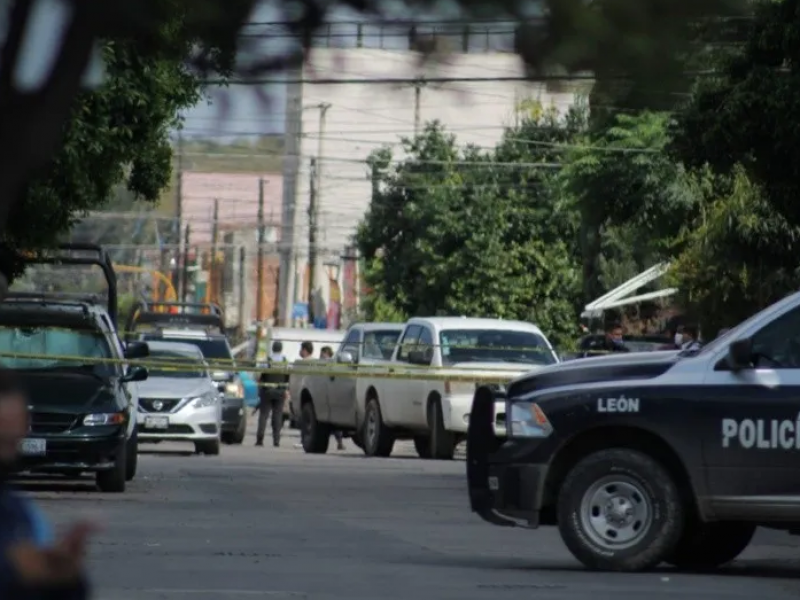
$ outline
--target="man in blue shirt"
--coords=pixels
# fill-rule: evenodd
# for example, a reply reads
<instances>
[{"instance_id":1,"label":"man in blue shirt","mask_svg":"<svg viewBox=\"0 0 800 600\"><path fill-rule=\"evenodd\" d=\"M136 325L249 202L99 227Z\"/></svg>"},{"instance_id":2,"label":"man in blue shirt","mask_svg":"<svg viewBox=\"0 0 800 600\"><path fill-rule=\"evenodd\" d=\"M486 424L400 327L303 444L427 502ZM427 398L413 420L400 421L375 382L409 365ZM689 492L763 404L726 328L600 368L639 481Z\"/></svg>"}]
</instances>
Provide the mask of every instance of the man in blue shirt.
<instances>
[{"instance_id":1,"label":"man in blue shirt","mask_svg":"<svg viewBox=\"0 0 800 600\"><path fill-rule=\"evenodd\" d=\"M86 600L89 596L82 566L87 540L92 528L85 524L75 525L59 540L54 540L50 526L33 504L13 490L9 481L17 469L19 445L28 433L28 412L25 394L9 371L0 369L0 600Z\"/></svg>"}]
</instances>

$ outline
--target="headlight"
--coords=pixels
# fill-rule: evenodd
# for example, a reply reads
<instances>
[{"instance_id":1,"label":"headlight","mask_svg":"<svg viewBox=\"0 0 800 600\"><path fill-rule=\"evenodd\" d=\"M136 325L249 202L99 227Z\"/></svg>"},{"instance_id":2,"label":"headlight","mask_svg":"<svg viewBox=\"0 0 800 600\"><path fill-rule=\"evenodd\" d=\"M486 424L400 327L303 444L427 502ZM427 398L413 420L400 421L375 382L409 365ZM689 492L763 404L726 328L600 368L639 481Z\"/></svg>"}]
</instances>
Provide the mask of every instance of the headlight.
<instances>
[{"instance_id":1,"label":"headlight","mask_svg":"<svg viewBox=\"0 0 800 600\"><path fill-rule=\"evenodd\" d=\"M230 397L239 398L244 398L244 389L242 383L238 381L233 381L225 384L224 392L226 396Z\"/></svg>"},{"instance_id":2,"label":"headlight","mask_svg":"<svg viewBox=\"0 0 800 600\"><path fill-rule=\"evenodd\" d=\"M219 398L216 394L207 394L193 399L193 404L191 405L195 408L202 408L209 407L217 405Z\"/></svg>"},{"instance_id":3,"label":"headlight","mask_svg":"<svg viewBox=\"0 0 800 600\"><path fill-rule=\"evenodd\" d=\"M510 402L507 404L506 417L506 421L510 426L508 430L510 437L533 438L546 438L551 435L553 428L542 409L536 403L526 402Z\"/></svg>"},{"instance_id":4,"label":"headlight","mask_svg":"<svg viewBox=\"0 0 800 600\"><path fill-rule=\"evenodd\" d=\"M95 414L90 414L85 416L83 420L83 426L89 426L119 425L125 423L126 418L124 413L99 413Z\"/></svg>"}]
</instances>

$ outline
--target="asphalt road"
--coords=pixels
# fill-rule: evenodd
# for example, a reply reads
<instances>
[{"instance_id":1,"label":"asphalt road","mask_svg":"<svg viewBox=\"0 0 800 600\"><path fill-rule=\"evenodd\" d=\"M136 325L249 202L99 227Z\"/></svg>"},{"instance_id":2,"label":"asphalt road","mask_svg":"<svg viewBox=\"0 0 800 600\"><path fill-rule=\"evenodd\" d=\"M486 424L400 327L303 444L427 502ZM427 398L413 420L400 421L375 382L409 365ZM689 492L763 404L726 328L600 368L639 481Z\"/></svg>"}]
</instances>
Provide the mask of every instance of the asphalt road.
<instances>
[{"instance_id":1,"label":"asphalt road","mask_svg":"<svg viewBox=\"0 0 800 600\"><path fill-rule=\"evenodd\" d=\"M304 456L293 431L280 449L253 447L252 436L242 447L225 447L219 458L181 454L188 446L159 444L141 455L139 476L124 495L98 494L89 481L76 485L57 480L24 484L58 525L84 517L98 521L103 528L90 552L89 566L100 600L232 600L300 598L319 600L514 600L533 597L538 600L667 599L796 599L800 590L800 540L779 532L763 531L739 561L724 571L706 575L683 574L670 570L634 575L585 572L567 552L554 529L530 531L494 527L480 521L468 510L463 461L439 462L417 460L407 446L397 453L407 458L369 459L352 450L320 456Z\"/></svg>"}]
</instances>

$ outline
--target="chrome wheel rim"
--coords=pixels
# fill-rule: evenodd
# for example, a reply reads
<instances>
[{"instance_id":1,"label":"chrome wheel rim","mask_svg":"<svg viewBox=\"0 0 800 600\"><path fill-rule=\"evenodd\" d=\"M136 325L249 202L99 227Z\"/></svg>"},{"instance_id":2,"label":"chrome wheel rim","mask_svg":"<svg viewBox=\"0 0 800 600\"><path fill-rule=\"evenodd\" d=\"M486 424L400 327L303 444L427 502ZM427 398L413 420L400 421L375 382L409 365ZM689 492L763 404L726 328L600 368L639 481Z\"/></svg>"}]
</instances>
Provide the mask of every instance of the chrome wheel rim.
<instances>
[{"instance_id":1,"label":"chrome wheel rim","mask_svg":"<svg viewBox=\"0 0 800 600\"><path fill-rule=\"evenodd\" d=\"M649 496L638 481L623 475L611 475L598 480L587 490L582 499L580 509L580 523L586 535L597 545L608 550L621 550L635 545L646 535L652 526L653 510Z\"/></svg>"},{"instance_id":2,"label":"chrome wheel rim","mask_svg":"<svg viewBox=\"0 0 800 600\"><path fill-rule=\"evenodd\" d=\"M366 432L370 447L374 447L377 436L378 425L376 412L374 409L370 409L367 415Z\"/></svg>"}]
</instances>

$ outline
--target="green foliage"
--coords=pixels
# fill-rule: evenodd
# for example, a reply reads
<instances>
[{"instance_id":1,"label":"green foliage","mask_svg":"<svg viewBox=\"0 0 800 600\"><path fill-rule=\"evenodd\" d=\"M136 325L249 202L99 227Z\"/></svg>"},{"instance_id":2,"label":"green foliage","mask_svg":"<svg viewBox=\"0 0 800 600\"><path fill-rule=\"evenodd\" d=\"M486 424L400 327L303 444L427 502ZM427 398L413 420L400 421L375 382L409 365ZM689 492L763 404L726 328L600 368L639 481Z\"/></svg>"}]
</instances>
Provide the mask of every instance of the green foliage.
<instances>
[{"instance_id":1,"label":"green foliage","mask_svg":"<svg viewBox=\"0 0 800 600\"><path fill-rule=\"evenodd\" d=\"M75 217L86 211L100 208L112 197L116 186L123 183L139 198L154 202L170 180L172 153L169 141L170 130L179 123L178 112L195 104L200 99L200 82L186 65L185 60L190 53L192 40L184 37L181 12L172 12L158 32L158 47L145 56L139 53L141 40L107 42L102 49L106 67L106 80L100 88L80 95L65 131L64 144L46 173L29 187L27 195L11 212L6 240L14 247L34 248L48 246L69 229Z\"/></svg>"},{"instance_id":2,"label":"green foliage","mask_svg":"<svg viewBox=\"0 0 800 600\"><path fill-rule=\"evenodd\" d=\"M800 225L800 149L794 124L800 122L800 64L797 60L800 50L800 0L762 1L756 4L756 15L750 26L748 38L742 49L724 60L717 76L700 79L697 90L676 122L673 152L677 158L695 169L709 163L718 173L727 174L739 163L762 190L766 200L792 224Z\"/></svg>"},{"instance_id":3,"label":"green foliage","mask_svg":"<svg viewBox=\"0 0 800 600\"><path fill-rule=\"evenodd\" d=\"M730 177L717 178L704 201L702 213L694 228L687 231L684 240L685 246L674 262L669 275L670 283L678 288L680 302L698 315L707 334L714 335L720 328L732 326L797 288L800 283L800 271L793 259L800 250L800 229L791 225L771 208L758 186L748 179L744 168L735 166Z\"/></svg>"},{"instance_id":4,"label":"green foliage","mask_svg":"<svg viewBox=\"0 0 800 600\"><path fill-rule=\"evenodd\" d=\"M417 138L403 140L404 160L393 164L390 150L374 152L371 162L375 175L375 191L371 205L357 236L360 253L367 258L366 282L380 303L392 305L391 311L404 315L476 315L533 321L543 328L554 340L563 340L575 333L575 293L579 284L567 241L562 237L570 222L555 218L546 192L552 178L547 153L537 153L535 144L564 134L553 113L547 113L534 123L526 122L509 132L493 154L469 147L459 149L454 136L448 135L438 123L429 124ZM527 158L521 168L509 168L508 160L514 155Z\"/></svg>"},{"instance_id":5,"label":"green foliage","mask_svg":"<svg viewBox=\"0 0 800 600\"><path fill-rule=\"evenodd\" d=\"M578 238L582 263L583 297L587 303L668 256L675 236L696 209L696 198L685 185L683 170L666 156L664 149L669 140L667 132L668 115L644 111L637 115L617 114L605 128L592 130L567 156L567 162L559 177L563 194L571 200L575 211L580 217L580 234Z\"/></svg>"}]
</instances>

